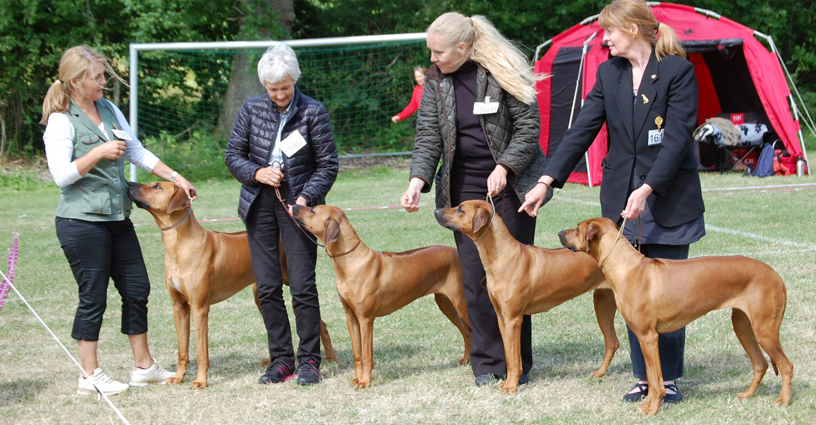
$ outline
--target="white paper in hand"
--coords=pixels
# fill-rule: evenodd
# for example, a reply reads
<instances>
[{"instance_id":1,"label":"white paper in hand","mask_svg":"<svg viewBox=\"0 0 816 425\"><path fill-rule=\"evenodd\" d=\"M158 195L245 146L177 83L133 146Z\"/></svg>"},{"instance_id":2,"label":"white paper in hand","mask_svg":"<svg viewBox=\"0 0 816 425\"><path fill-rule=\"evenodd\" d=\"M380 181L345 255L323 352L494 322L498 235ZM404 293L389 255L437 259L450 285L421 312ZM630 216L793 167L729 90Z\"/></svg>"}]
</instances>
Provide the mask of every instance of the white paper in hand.
<instances>
[{"instance_id":1,"label":"white paper in hand","mask_svg":"<svg viewBox=\"0 0 816 425\"><path fill-rule=\"evenodd\" d=\"M280 149L286 156L291 158L293 155L306 145L306 141L299 132L300 131L295 130L288 136L284 140L280 142Z\"/></svg>"}]
</instances>

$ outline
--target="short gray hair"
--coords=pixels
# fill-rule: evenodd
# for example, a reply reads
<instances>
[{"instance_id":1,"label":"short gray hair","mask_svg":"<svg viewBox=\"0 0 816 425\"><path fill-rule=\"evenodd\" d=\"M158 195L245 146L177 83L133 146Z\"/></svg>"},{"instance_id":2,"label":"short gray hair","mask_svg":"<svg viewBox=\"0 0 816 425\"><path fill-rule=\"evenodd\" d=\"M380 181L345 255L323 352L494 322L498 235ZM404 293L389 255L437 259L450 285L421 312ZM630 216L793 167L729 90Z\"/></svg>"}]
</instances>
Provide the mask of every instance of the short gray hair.
<instances>
[{"instance_id":1,"label":"short gray hair","mask_svg":"<svg viewBox=\"0 0 816 425\"><path fill-rule=\"evenodd\" d=\"M281 43L268 49L261 58L258 63L258 76L261 84L272 83L277 83L283 80L287 76L291 77L292 81L296 84L301 73L296 55L293 49L287 43Z\"/></svg>"}]
</instances>

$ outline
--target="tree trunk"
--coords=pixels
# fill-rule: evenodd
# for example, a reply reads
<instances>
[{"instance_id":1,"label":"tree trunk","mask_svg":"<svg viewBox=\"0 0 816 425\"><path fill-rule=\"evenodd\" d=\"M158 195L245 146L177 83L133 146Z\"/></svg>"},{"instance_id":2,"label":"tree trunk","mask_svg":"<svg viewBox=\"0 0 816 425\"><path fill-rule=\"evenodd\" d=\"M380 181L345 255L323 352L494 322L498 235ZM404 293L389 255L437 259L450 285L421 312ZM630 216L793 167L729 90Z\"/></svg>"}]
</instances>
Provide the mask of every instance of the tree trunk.
<instances>
[{"instance_id":1,"label":"tree trunk","mask_svg":"<svg viewBox=\"0 0 816 425\"><path fill-rule=\"evenodd\" d=\"M255 58L245 51L241 51L234 56L228 89L222 104L218 129L224 134L228 134L232 131L238 111L245 100L249 98L264 93L265 89L261 84L257 75ZM268 25L257 25L258 18L268 15L270 10L275 13L275 17L284 33L289 36L295 17L293 0L240 0L249 10L256 12L253 16L242 16L240 38L244 40L254 34L263 39L270 39L273 33Z\"/></svg>"},{"instance_id":2,"label":"tree trunk","mask_svg":"<svg viewBox=\"0 0 816 425\"><path fill-rule=\"evenodd\" d=\"M4 116L0 109L0 164L4 164L6 157L4 149L6 145L6 126Z\"/></svg>"}]
</instances>

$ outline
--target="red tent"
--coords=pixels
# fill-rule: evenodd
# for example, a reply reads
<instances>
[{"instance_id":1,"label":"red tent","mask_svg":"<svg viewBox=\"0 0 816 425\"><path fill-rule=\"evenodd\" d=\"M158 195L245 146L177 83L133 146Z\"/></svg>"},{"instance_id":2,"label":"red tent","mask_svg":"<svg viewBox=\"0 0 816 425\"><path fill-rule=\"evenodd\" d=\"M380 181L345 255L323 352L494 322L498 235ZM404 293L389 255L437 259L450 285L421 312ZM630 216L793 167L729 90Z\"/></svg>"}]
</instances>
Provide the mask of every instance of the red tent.
<instances>
[{"instance_id":1,"label":"red tent","mask_svg":"<svg viewBox=\"0 0 816 425\"><path fill-rule=\"evenodd\" d=\"M658 21L673 27L695 67L699 91L698 125L720 113L755 112L757 121L768 125L784 143L793 157L806 155L798 119L794 119L788 102L793 100L772 39L747 27L711 12L688 6L669 3L648 3ZM609 58L609 50L602 43L603 30L599 26L595 15L570 28L539 47L536 53L535 71L553 76L537 83L538 99L541 118L540 144L547 156L555 152L565 133L574 120L587 94L594 86L597 67ZM568 180L575 183L599 185L603 177L601 163L607 152L607 134L604 126L582 162L578 164ZM763 46L754 36L764 37L769 43L772 51ZM553 44L539 61L538 52L549 43Z\"/></svg>"}]
</instances>

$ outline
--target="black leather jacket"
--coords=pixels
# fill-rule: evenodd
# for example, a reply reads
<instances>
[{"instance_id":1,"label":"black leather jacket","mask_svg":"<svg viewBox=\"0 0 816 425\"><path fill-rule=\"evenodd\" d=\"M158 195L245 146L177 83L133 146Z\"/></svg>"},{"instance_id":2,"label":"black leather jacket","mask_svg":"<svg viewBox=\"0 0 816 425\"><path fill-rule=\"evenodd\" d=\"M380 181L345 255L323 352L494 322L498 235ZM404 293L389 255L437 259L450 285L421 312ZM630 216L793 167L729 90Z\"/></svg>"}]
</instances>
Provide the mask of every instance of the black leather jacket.
<instances>
[{"instance_id":1,"label":"black leather jacket","mask_svg":"<svg viewBox=\"0 0 816 425\"><path fill-rule=\"evenodd\" d=\"M323 104L301 93L296 85L292 103L291 117L286 121L280 140L284 140L294 131L299 131L308 144L290 157L283 155L284 163L284 173L289 184L291 195L293 200L300 196L304 198L309 206L323 203L337 176L339 165L328 112ZM225 153L225 162L232 175L243 184L240 197L238 211L240 218L245 221L250 207L263 185L254 179L257 170L268 165L275 140L281 115L277 107L267 94L245 100L240 110Z\"/></svg>"}]
</instances>

